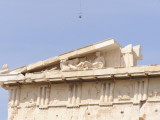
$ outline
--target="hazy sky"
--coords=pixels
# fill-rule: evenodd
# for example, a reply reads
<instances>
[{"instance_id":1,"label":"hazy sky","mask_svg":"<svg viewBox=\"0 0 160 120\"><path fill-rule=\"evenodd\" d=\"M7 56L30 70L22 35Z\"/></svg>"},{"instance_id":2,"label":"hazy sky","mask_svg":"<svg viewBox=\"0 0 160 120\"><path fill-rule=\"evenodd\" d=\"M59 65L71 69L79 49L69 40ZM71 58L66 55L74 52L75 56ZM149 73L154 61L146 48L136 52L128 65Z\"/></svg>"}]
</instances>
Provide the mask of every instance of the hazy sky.
<instances>
[{"instance_id":1,"label":"hazy sky","mask_svg":"<svg viewBox=\"0 0 160 120\"><path fill-rule=\"evenodd\" d=\"M0 62L0 66L6 63L10 66L11 69L36 62L42 60L50 58L62 53L72 50L109 38L114 38L123 46L130 44L136 45L138 44L142 45L142 51L144 58L138 65L156 64L160 64L160 54L159 56L160 46L160 0L82 0L82 19L78 18L80 0L0 0L0 53L1 57ZM4 89L0 89L0 120L7 120L7 105L8 99L7 93Z\"/></svg>"}]
</instances>

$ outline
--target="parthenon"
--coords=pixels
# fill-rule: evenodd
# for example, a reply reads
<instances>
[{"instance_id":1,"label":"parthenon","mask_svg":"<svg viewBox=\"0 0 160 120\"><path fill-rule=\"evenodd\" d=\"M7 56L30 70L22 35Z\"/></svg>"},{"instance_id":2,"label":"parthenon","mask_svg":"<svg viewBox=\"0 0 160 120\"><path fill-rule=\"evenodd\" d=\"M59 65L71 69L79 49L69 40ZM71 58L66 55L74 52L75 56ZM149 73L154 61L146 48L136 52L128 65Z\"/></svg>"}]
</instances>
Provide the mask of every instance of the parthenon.
<instances>
[{"instance_id":1,"label":"parthenon","mask_svg":"<svg viewBox=\"0 0 160 120\"><path fill-rule=\"evenodd\" d=\"M0 86L9 91L8 114L8 120L159 120L160 118L160 65L152 65L138 66L136 61L142 60L141 47L140 45L132 46L131 44L124 47L122 47L113 39L109 39L72 51L68 52L46 60L33 63L29 65L18 68L12 70L8 69L8 65L4 65L0 71Z\"/></svg>"}]
</instances>

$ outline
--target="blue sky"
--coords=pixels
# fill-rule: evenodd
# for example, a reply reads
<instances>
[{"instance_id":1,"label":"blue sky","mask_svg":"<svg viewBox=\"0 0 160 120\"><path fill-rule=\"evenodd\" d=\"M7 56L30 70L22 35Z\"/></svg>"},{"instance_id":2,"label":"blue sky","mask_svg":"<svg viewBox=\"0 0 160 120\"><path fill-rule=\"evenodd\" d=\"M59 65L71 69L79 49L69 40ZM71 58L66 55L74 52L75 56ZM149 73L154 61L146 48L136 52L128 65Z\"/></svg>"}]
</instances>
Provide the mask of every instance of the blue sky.
<instances>
[{"instance_id":1,"label":"blue sky","mask_svg":"<svg viewBox=\"0 0 160 120\"><path fill-rule=\"evenodd\" d=\"M159 48L160 42L160 0L91 0L82 0L82 19L78 19L79 8L79 4L80 0L11 0L0 0L0 53L1 57L0 62L0 66L6 63L9 64L11 69L53 57L59 54L103 40L109 38L114 38L123 46L127 45L131 43L135 45L139 44L142 45L142 52L145 60L140 61L138 65L159 64L160 62ZM8 99L7 93L4 89L0 89L0 112L1 120L7 120L7 105Z\"/></svg>"}]
</instances>

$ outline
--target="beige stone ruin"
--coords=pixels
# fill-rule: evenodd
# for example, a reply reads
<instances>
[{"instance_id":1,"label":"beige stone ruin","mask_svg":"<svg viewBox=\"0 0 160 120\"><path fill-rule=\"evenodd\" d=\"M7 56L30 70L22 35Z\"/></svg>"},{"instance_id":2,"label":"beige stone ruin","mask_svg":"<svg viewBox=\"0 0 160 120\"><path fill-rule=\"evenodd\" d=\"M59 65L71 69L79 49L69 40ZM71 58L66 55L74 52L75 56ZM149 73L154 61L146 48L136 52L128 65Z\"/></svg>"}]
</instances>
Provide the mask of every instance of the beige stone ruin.
<instances>
[{"instance_id":1,"label":"beige stone ruin","mask_svg":"<svg viewBox=\"0 0 160 120\"><path fill-rule=\"evenodd\" d=\"M160 65L137 66L137 61L142 59L141 48L139 45L135 46L129 45L125 47L121 47L114 39L110 39L87 46L43 61L38 62L12 70L8 70L8 65L4 65L0 73L0 86L9 91L8 116L8 120L160 120Z\"/></svg>"}]
</instances>

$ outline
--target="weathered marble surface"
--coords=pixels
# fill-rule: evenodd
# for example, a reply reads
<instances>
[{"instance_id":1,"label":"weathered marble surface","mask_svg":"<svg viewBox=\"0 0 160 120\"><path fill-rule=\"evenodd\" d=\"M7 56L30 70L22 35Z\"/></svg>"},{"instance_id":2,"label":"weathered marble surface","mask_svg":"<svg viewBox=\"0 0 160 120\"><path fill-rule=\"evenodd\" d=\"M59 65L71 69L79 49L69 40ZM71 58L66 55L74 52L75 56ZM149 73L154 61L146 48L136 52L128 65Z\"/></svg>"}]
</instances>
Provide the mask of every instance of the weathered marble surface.
<instances>
[{"instance_id":1,"label":"weathered marble surface","mask_svg":"<svg viewBox=\"0 0 160 120\"><path fill-rule=\"evenodd\" d=\"M142 59L141 48L139 45L135 46L129 45L125 47L121 47L114 39L110 39L87 46L55 57L47 60L41 61L22 67L12 70L8 70L8 65L4 65L2 70L0 72L0 85L4 88L9 91L8 114L8 120L159 120L160 116L159 112L160 110L160 65L137 66L137 61Z\"/></svg>"},{"instance_id":2,"label":"weathered marble surface","mask_svg":"<svg viewBox=\"0 0 160 120\"><path fill-rule=\"evenodd\" d=\"M124 80L116 80L93 82L83 82L69 83L47 84L36 84L38 85L33 84L17 86L10 86L9 89L10 92L9 103L9 120L21 120L19 119L28 120L48 120L53 119L62 120L66 119L67 120L89 120L93 119L98 120L103 120L107 119L112 120L118 119L119 120L141 120L140 117L145 118L145 120L159 120L160 115L157 114L160 110L160 90L159 85L160 83L159 78L138 78L140 79ZM156 115L155 118L152 114Z\"/></svg>"}]
</instances>

